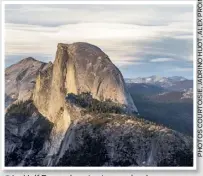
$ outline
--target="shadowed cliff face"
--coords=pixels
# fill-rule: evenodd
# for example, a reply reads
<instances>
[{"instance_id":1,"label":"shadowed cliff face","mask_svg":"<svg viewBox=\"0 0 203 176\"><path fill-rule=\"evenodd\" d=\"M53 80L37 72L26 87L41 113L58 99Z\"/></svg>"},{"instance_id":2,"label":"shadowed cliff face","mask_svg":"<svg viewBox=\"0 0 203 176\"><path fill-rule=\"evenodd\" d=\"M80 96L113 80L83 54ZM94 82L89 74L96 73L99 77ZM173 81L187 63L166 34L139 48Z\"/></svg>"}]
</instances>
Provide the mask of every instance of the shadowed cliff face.
<instances>
[{"instance_id":1,"label":"shadowed cliff face","mask_svg":"<svg viewBox=\"0 0 203 176\"><path fill-rule=\"evenodd\" d=\"M64 97L69 93L79 94L83 92L90 92L95 99L101 100L110 99L115 102L126 106L129 112L138 112L127 90L121 73L116 67L110 60L106 54L97 47L87 43L75 43L70 45L66 44L58 44L55 61L54 60L53 66L48 67L48 69L40 73L37 79L36 83L36 87L33 98L36 106L37 106L41 113L50 118L51 121L54 121L59 111L64 110L65 101Z\"/></svg>"}]
</instances>

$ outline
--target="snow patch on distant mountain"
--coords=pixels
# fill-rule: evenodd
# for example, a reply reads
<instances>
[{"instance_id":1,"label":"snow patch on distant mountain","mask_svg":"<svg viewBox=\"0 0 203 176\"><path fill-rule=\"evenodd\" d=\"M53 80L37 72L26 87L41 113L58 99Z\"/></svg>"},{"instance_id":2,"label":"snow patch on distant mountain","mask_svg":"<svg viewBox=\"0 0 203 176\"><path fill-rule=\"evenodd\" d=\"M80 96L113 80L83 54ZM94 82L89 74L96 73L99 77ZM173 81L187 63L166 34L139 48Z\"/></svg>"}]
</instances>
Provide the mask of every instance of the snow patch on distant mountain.
<instances>
[{"instance_id":1,"label":"snow patch on distant mountain","mask_svg":"<svg viewBox=\"0 0 203 176\"><path fill-rule=\"evenodd\" d=\"M184 92L181 98L182 99L192 99L193 97L193 89L191 87L190 89Z\"/></svg>"}]
</instances>

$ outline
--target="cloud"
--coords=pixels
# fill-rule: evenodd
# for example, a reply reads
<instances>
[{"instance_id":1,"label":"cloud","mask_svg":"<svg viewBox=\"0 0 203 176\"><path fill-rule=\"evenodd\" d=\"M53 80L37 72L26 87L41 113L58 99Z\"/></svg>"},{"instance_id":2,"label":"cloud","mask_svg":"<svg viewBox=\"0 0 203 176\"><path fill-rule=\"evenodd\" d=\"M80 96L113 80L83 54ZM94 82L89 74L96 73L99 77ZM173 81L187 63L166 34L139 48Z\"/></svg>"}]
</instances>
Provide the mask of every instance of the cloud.
<instances>
[{"instance_id":1,"label":"cloud","mask_svg":"<svg viewBox=\"0 0 203 176\"><path fill-rule=\"evenodd\" d=\"M136 61L138 62L132 61L127 61L117 60L115 61L114 61L117 67L122 68L120 67L124 68L122 67L135 66L144 64L146 63L142 62Z\"/></svg>"},{"instance_id":2,"label":"cloud","mask_svg":"<svg viewBox=\"0 0 203 176\"><path fill-rule=\"evenodd\" d=\"M192 59L193 47L192 39L193 35L193 9L192 5L129 5L40 5L6 5L5 20L6 23L5 28L5 50L7 56L29 56L35 55L47 59L53 60L56 50L57 43L87 42L96 45L102 49L118 67L123 67L132 65L133 67L142 66L146 64L155 64L158 62L163 65L166 61L167 64L180 61L185 63L189 61L191 63Z\"/></svg>"},{"instance_id":3,"label":"cloud","mask_svg":"<svg viewBox=\"0 0 203 176\"><path fill-rule=\"evenodd\" d=\"M6 23L19 23L39 25L48 26L57 26L66 24L87 23L91 22L112 23L137 24L139 25L152 26L166 26L173 22L185 22L192 21L191 10L192 9L191 5L135 5L6 5Z\"/></svg>"},{"instance_id":4,"label":"cloud","mask_svg":"<svg viewBox=\"0 0 203 176\"><path fill-rule=\"evenodd\" d=\"M193 68L188 68L180 67L176 67L168 71L172 71L175 72L173 71L178 72L192 72L193 70Z\"/></svg>"},{"instance_id":5,"label":"cloud","mask_svg":"<svg viewBox=\"0 0 203 176\"><path fill-rule=\"evenodd\" d=\"M76 42L80 41L92 43L102 48L109 53L106 53L111 56L116 56L115 60L118 60L118 56L122 60L129 56L136 58L139 54L139 53L144 54L150 53L151 54L156 53L166 57L171 57L175 54L181 56L187 51L185 47L189 47L188 46L187 42L181 40L173 39L173 35L166 31L169 29L163 28L161 32L158 26L154 27L150 27L150 33L149 31L149 27L129 24L107 23L89 23L71 24L55 27L48 27L32 25L22 24L11 24L9 22L6 26L6 54L9 55L30 53L47 54L55 54L56 45L61 42L68 43ZM150 51L145 49L146 46L151 47ZM182 45L176 46L178 41ZM166 37L171 36L170 40ZM164 34L166 35L160 35L160 33Z\"/></svg>"},{"instance_id":6,"label":"cloud","mask_svg":"<svg viewBox=\"0 0 203 176\"><path fill-rule=\"evenodd\" d=\"M150 62L165 62L174 61L174 59L172 58L154 58L156 59L151 59Z\"/></svg>"}]
</instances>

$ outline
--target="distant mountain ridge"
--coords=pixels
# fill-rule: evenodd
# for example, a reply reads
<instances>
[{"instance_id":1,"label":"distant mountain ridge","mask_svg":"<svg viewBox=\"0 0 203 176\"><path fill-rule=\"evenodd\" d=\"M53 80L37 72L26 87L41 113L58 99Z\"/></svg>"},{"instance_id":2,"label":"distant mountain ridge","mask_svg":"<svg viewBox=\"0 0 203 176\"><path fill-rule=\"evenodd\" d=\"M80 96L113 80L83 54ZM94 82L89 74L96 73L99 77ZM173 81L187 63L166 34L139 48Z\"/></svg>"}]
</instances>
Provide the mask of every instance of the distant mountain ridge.
<instances>
[{"instance_id":1,"label":"distant mountain ridge","mask_svg":"<svg viewBox=\"0 0 203 176\"><path fill-rule=\"evenodd\" d=\"M174 82L187 80L189 80L181 76L180 76L164 77L153 75L149 77L143 77L131 78L127 78L125 79L127 83L156 83L160 82L158 83L170 82Z\"/></svg>"},{"instance_id":2,"label":"distant mountain ridge","mask_svg":"<svg viewBox=\"0 0 203 176\"><path fill-rule=\"evenodd\" d=\"M141 84L141 83L145 84L149 84L159 86L163 88L169 89L170 90L179 91L183 91L185 88L185 91L190 89L193 88L193 80L190 80L181 76L164 77L158 76L152 75L154 76L146 77L130 78L126 78L125 81L127 83L134 83Z\"/></svg>"}]
</instances>

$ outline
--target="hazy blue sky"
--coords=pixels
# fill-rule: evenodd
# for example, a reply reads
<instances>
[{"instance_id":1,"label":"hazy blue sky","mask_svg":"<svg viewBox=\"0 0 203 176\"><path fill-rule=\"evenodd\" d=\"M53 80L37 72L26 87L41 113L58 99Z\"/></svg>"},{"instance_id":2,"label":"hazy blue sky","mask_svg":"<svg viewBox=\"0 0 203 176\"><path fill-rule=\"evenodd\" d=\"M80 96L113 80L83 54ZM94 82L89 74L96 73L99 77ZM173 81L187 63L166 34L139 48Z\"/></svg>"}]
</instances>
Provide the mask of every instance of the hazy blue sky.
<instances>
[{"instance_id":1,"label":"hazy blue sky","mask_svg":"<svg viewBox=\"0 0 203 176\"><path fill-rule=\"evenodd\" d=\"M101 48L110 58L115 65L119 67L124 76L130 78L142 76L142 77L154 75L165 76L184 76L188 78L192 78L192 74L193 66L192 62L193 58L193 9L192 5L101 5L6 5L6 34L5 38L6 46L6 67L26 57L31 56L46 62L54 60L57 43L89 42Z\"/></svg>"}]
</instances>

